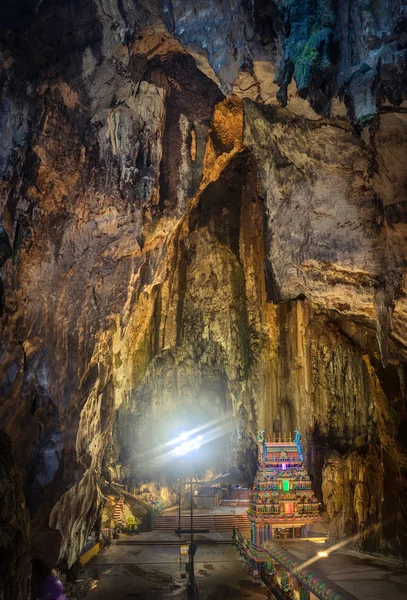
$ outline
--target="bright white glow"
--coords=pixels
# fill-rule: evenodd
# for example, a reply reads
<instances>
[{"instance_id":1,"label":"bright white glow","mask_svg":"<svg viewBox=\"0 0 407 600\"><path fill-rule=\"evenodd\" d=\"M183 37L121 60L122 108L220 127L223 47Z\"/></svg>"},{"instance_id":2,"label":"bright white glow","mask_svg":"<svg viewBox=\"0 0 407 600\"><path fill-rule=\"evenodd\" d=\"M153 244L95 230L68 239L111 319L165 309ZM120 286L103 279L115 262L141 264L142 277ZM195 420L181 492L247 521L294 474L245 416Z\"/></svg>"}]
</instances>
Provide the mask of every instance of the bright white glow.
<instances>
[{"instance_id":1,"label":"bright white glow","mask_svg":"<svg viewBox=\"0 0 407 600\"><path fill-rule=\"evenodd\" d=\"M188 439L192 432L185 432L181 434L176 438L175 438L169 442L169 444L174 445L180 445Z\"/></svg>"},{"instance_id":2,"label":"bright white glow","mask_svg":"<svg viewBox=\"0 0 407 600\"><path fill-rule=\"evenodd\" d=\"M148 450L141 452L134 456L135 460L143 464L145 468L162 470L166 464L173 464L173 460L185 456L179 450L175 451L176 447L181 446L189 440L196 439L200 434L203 439L198 441L200 446L209 446L214 441L230 434L232 430L233 419L230 413L226 413L217 418L205 422L191 430L167 441L162 444L151 444Z\"/></svg>"},{"instance_id":3,"label":"bright white glow","mask_svg":"<svg viewBox=\"0 0 407 600\"><path fill-rule=\"evenodd\" d=\"M171 454L178 457L185 456L191 452L200 448L203 442L203 435L198 435L190 440L190 433L183 433L174 441L178 442L182 442L172 450Z\"/></svg>"},{"instance_id":4,"label":"bright white glow","mask_svg":"<svg viewBox=\"0 0 407 600\"><path fill-rule=\"evenodd\" d=\"M319 557L324 558L328 557L328 552L324 551L319 551L317 554Z\"/></svg>"}]
</instances>

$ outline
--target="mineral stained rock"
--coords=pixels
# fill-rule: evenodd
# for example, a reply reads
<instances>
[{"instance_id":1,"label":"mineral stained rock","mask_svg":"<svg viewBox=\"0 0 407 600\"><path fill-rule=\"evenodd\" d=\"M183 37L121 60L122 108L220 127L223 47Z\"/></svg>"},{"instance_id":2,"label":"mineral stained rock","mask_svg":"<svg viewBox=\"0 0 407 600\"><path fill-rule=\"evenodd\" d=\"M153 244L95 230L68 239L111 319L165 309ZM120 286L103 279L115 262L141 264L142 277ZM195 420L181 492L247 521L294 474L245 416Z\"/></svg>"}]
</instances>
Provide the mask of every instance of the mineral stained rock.
<instances>
[{"instance_id":1,"label":"mineral stained rock","mask_svg":"<svg viewBox=\"0 0 407 600\"><path fill-rule=\"evenodd\" d=\"M2 198L0 230L0 422L3 430L1 480L9 513L0 535L7 567L1 577L0 597L28 598L30 557L37 577L51 567L71 568L103 503L101 480L119 464L137 480L156 476L147 455L161 423L198 414L204 420L227 423L228 442L213 466L219 471L236 464L250 477L255 469L255 435L258 428L282 432L300 428L308 448L307 463L316 491L330 521L331 536L357 536L360 544L375 551L406 552L407 447L406 150L405 8L402 2L266 0L110 2L29 2L5 0L0 17L0 161Z\"/></svg>"}]
</instances>

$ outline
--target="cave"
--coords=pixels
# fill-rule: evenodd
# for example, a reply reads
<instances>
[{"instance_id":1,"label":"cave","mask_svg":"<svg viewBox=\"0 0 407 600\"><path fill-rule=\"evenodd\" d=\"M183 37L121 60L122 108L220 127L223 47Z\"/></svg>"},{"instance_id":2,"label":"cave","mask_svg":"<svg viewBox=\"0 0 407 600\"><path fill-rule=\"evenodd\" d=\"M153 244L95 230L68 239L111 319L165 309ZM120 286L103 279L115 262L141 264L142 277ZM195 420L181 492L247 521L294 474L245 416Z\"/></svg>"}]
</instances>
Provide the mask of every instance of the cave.
<instances>
[{"instance_id":1,"label":"cave","mask_svg":"<svg viewBox=\"0 0 407 600\"><path fill-rule=\"evenodd\" d=\"M89 590L80 590L80 557L92 532L110 527L106 509L123 495L128 513L139 518L140 531L150 531L154 512L174 509L181 500L180 480L210 483L231 472L250 489L258 468L258 436L263 430L275 440L301 431L305 465L328 541L348 541L352 550L403 561L407 553L407 13L398 0L207 0L155 0L135 2L120 0L3 0L0 10L0 162L2 202L0 218L0 599L37 600L45 577L60 577L70 598L85 598ZM170 440L185 440L185 432L198 432L203 445L191 463L176 460ZM220 584L217 598L237 597Z\"/></svg>"}]
</instances>

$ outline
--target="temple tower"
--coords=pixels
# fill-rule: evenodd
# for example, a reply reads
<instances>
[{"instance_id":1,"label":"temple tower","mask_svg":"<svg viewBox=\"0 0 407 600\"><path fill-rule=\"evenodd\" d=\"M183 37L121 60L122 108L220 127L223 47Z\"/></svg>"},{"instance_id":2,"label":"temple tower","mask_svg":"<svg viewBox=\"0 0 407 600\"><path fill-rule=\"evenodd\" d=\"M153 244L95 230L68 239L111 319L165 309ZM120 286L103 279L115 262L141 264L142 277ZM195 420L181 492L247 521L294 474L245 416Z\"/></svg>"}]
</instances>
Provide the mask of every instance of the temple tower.
<instances>
[{"instance_id":1,"label":"temple tower","mask_svg":"<svg viewBox=\"0 0 407 600\"><path fill-rule=\"evenodd\" d=\"M303 455L300 432L296 431L295 441L286 434L273 439L264 432L258 434L259 453L259 466L251 493L248 514L251 530L251 544L258 549L262 548L263 543L275 537L303 537L305 526L314 522L318 516L318 502L311 488L311 482L303 463Z\"/></svg>"}]
</instances>

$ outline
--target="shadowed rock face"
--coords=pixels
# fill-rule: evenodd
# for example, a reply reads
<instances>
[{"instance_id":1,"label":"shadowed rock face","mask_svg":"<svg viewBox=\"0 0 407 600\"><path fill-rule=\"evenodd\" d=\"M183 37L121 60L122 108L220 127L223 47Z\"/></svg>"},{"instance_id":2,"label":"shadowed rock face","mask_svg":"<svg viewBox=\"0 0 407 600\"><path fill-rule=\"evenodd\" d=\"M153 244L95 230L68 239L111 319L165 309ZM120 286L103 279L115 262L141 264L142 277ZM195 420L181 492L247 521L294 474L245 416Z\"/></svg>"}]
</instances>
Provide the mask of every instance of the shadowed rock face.
<instances>
[{"instance_id":1,"label":"shadowed rock face","mask_svg":"<svg viewBox=\"0 0 407 600\"><path fill-rule=\"evenodd\" d=\"M9 566L1 580L6 594L26 599L29 579L28 559L34 559L35 570L72 567L102 504L101 477L118 465L134 479L158 477L146 457L151 445L172 421L181 424L197 414L202 420L228 423L226 442L210 460L219 471L236 464L250 477L256 466L256 430L302 430L315 489L326 509L334 536L359 534L364 547L380 551L404 552L406 543L406 326L406 144L403 5L397 2L224 2L180 2L86 2L56 3L6 2L1 18L1 126L0 323L0 423L7 435L2 476L11 512L14 497L23 505L11 534L0 539ZM9 542L18 533L22 543Z\"/></svg>"},{"instance_id":2,"label":"shadowed rock face","mask_svg":"<svg viewBox=\"0 0 407 600\"><path fill-rule=\"evenodd\" d=\"M20 478L15 468L12 456L10 440L4 432L0 430L0 486L2 501L2 508L0 520L0 553L1 561L0 572L2 584L1 590L4 598L13 597L23 600L29 596L29 577L21 577L24 571L30 572L28 532L29 517L24 505L24 497ZM10 576L10 572L20 576L21 580L17 582Z\"/></svg>"}]
</instances>

